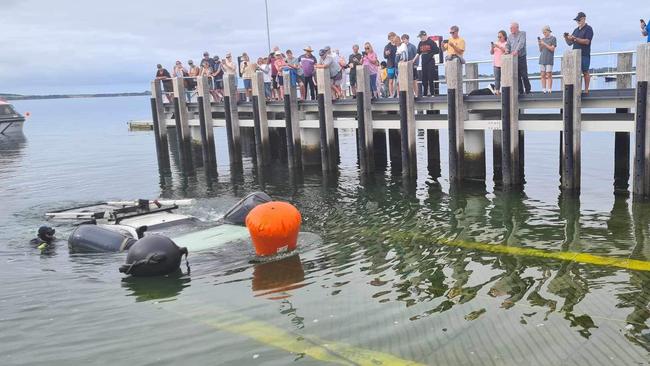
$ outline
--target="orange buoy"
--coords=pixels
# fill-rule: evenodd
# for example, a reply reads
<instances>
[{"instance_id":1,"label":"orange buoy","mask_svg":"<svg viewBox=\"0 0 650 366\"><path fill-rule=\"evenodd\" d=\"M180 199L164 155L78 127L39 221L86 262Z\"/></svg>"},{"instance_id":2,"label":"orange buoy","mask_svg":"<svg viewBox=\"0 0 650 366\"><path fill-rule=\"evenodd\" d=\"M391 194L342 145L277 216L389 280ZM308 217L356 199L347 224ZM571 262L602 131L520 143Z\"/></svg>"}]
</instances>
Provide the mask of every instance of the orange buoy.
<instances>
[{"instance_id":1,"label":"orange buoy","mask_svg":"<svg viewBox=\"0 0 650 366\"><path fill-rule=\"evenodd\" d=\"M272 201L257 206L246 216L246 224L252 239L256 254L260 256L268 256L290 251L294 250L297 245L297 240L302 218L300 212L292 205L286 202Z\"/></svg>"}]
</instances>

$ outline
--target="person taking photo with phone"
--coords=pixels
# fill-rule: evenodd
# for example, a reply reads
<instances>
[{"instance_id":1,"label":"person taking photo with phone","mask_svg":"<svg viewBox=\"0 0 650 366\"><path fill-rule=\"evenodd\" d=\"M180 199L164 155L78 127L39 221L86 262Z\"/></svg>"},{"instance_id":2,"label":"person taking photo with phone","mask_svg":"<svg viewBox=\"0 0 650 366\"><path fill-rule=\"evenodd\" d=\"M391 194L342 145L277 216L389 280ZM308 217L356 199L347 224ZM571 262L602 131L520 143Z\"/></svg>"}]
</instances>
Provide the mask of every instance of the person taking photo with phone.
<instances>
[{"instance_id":1,"label":"person taking photo with phone","mask_svg":"<svg viewBox=\"0 0 650 366\"><path fill-rule=\"evenodd\" d=\"M538 42L540 53L539 61L541 72L541 79L542 89L544 93L551 93L552 89L552 78L554 59L554 53L557 46L557 40L551 33L550 26L547 25L542 28L543 38L538 37Z\"/></svg>"},{"instance_id":2,"label":"person taking photo with phone","mask_svg":"<svg viewBox=\"0 0 650 366\"><path fill-rule=\"evenodd\" d=\"M594 34L592 27L586 23L586 16L584 12L579 12L574 19L578 25L574 30L572 34L564 33L564 37L567 44L574 47L573 49L581 49L581 68L585 83L585 94L589 94L589 88L590 76L589 72L590 64L590 60L591 44Z\"/></svg>"}]
</instances>

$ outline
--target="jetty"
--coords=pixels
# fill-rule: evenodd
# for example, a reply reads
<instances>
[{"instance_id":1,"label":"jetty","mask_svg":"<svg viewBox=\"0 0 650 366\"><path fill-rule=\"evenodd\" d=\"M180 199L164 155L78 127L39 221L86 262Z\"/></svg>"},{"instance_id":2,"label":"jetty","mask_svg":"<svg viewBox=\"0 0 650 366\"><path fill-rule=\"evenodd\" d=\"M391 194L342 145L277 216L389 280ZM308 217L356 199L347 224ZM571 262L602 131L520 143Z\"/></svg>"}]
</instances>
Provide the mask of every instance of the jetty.
<instances>
[{"instance_id":1,"label":"jetty","mask_svg":"<svg viewBox=\"0 0 650 366\"><path fill-rule=\"evenodd\" d=\"M561 57L561 74L553 76L561 80L561 91L518 95L517 57L504 54L501 79L502 95L468 95L482 84L494 79L479 77L478 65L487 61L461 63L458 59L443 64L445 79L438 82L446 85L446 94L419 98L413 85L413 62L401 62L398 67L399 98L371 99L369 72L362 66L357 67L358 88L355 98L332 101L329 75L325 69L317 69L318 98L314 101L298 101L288 73L284 73L285 97L282 102L266 102L263 75L259 71L253 81L253 97L247 102L238 92L234 75L224 75L224 101L219 103L211 101L208 77L197 77L197 102L186 102L183 78L173 78L173 91L163 91L160 80L153 80L151 106L160 171L170 170L167 130L174 129L178 143L182 171L193 172L192 146L201 145L203 167L216 171L214 128L226 128L230 166L236 168L242 165L242 139L252 135L256 166L267 167L280 150L291 169L301 169L310 165L318 165L324 173L336 171L339 153L338 129L356 129L357 153L361 174L372 174L379 160L388 158L401 166L403 175L409 179L417 176L416 140L418 133L425 133L428 170L436 179L440 174L440 130L449 130L449 180L456 183L486 179L486 130L492 130L494 181L504 189L519 189L524 183L524 141L526 131L559 131L560 187L567 194L579 194L581 183L581 132L588 131L615 133L615 181L622 182L626 189L632 171L632 191L636 200L650 199L650 111L648 105L648 83L650 79L650 44L642 44L634 51L595 53L591 56L617 55L616 70L596 76L616 76L616 88L595 90L583 94L580 50L567 50ZM634 147L630 144L634 133Z\"/></svg>"}]
</instances>

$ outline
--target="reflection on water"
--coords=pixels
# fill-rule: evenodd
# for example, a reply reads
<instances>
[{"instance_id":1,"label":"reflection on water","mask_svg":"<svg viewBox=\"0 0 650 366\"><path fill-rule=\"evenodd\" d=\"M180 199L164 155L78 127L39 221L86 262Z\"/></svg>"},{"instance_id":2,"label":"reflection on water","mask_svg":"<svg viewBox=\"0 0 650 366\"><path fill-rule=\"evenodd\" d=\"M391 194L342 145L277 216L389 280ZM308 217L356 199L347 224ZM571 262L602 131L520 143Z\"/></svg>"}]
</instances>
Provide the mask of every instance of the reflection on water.
<instances>
[{"instance_id":1,"label":"reflection on water","mask_svg":"<svg viewBox=\"0 0 650 366\"><path fill-rule=\"evenodd\" d=\"M254 163L254 146L248 145L242 170L230 171L223 129L215 129L219 175L207 177L198 163L193 174L179 173L177 151L172 148L172 175L158 176L152 134L129 134L122 122L135 117L141 102L144 118L149 114L147 100L64 101L31 106L35 119L25 126L30 140L0 146L0 255L0 308L0 317L8 332L0 332L0 364L81 364L93 359L102 364L124 362L127 347L129 362L139 364L155 362L198 364L283 364L316 361L308 355L337 353L337 362L354 364L361 354L368 360L384 359L377 352L426 364L646 364L650 358L650 272L617 268L604 263L579 263L570 257L577 253L650 261L650 206L613 192L602 150L613 151L613 141L592 135L583 135L584 190L580 198L559 195L556 165L547 164L550 155L557 164L557 136L526 134L526 186L523 192L504 192L493 188L493 183L456 186L448 183L443 155L442 178L429 178L426 162L419 161L419 178L406 181L388 158L375 175L361 177L357 168L354 132L340 130L340 171L323 176L318 166L300 173L290 171L281 163L259 171ZM192 274L155 278L123 278L117 271L125 255L72 255L60 244L53 255L41 256L27 246L45 211L83 202L112 198L127 199L143 197L198 198L197 205L180 210L209 221L217 218L240 197L259 189L296 205L303 214L303 228L298 253L272 262L251 263L251 241L242 241L189 256ZM533 249L543 253L566 253L565 260L448 245L456 240L508 248ZM74 137L40 133L48 124L37 117L48 114L64 116L55 122ZM293 343L306 340L317 352L306 352ZM56 232L63 238L73 227L63 224ZM130 111L117 119L106 111ZM424 136L420 136L418 156L423 158ZM263 334L258 329L280 331L282 336ZM324 346L346 344L345 352ZM64 144L73 137L79 147ZM77 120L67 110L81 111ZM443 146L447 136L441 130L440 139ZM92 139L101 130L105 139ZM201 323L191 316L200 311ZM74 155L77 150L88 151L84 156ZM143 329L156 329L143 336Z\"/></svg>"},{"instance_id":2,"label":"reflection on water","mask_svg":"<svg viewBox=\"0 0 650 366\"><path fill-rule=\"evenodd\" d=\"M163 277L127 277L122 280L122 286L131 292L130 296L136 297L136 302L156 300L172 299L179 295L184 288L190 286L191 278L180 271Z\"/></svg>"}]
</instances>

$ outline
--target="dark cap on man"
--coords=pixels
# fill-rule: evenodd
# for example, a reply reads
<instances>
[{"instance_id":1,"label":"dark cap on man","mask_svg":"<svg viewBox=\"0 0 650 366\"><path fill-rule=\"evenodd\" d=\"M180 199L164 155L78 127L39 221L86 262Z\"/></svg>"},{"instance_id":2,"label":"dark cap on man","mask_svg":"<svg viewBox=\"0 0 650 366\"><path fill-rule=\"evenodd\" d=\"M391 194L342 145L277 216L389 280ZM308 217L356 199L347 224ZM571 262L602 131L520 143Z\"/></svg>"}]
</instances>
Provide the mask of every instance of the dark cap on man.
<instances>
[{"instance_id":1,"label":"dark cap on man","mask_svg":"<svg viewBox=\"0 0 650 366\"><path fill-rule=\"evenodd\" d=\"M426 31L422 30L421 30L418 35L418 37L427 36L427 35Z\"/></svg>"},{"instance_id":2,"label":"dark cap on man","mask_svg":"<svg viewBox=\"0 0 650 366\"><path fill-rule=\"evenodd\" d=\"M583 12L579 12L575 18L573 19L576 21L578 21L583 18L586 18L586 14Z\"/></svg>"}]
</instances>

